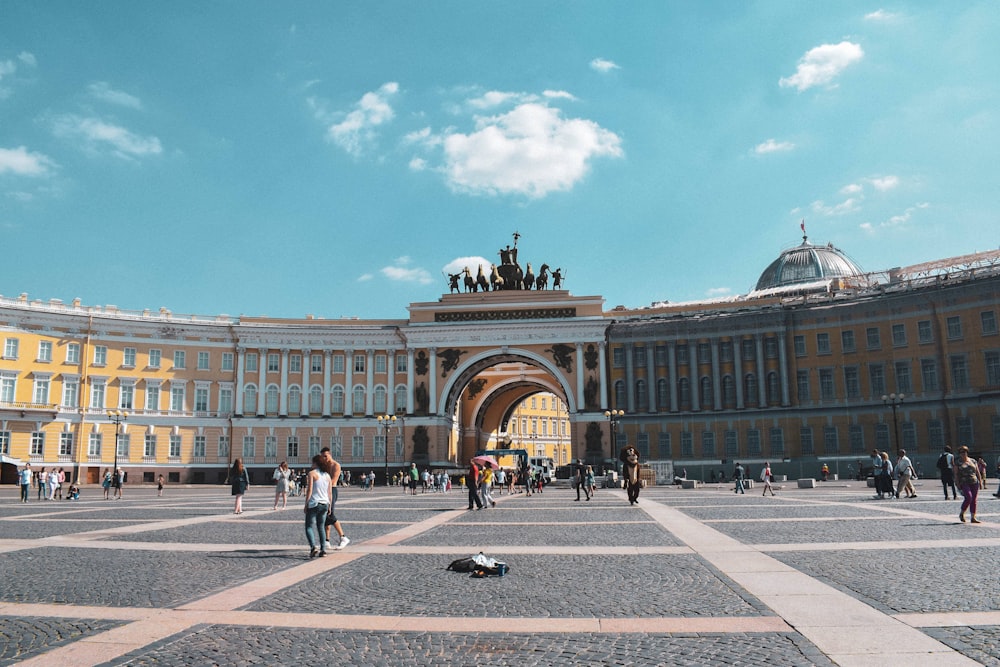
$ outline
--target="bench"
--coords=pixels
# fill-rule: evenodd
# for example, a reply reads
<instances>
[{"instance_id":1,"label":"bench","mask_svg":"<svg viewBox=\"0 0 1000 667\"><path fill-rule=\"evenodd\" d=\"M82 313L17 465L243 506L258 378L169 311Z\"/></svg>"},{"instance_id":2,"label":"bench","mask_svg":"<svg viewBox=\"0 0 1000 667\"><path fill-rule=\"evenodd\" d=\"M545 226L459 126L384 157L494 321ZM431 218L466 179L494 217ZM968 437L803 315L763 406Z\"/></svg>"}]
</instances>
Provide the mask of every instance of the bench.
<instances>
[{"instance_id":1,"label":"bench","mask_svg":"<svg viewBox=\"0 0 1000 667\"><path fill-rule=\"evenodd\" d=\"M681 488L686 489L694 489L700 487L702 483L700 481L692 479L681 479Z\"/></svg>"}]
</instances>

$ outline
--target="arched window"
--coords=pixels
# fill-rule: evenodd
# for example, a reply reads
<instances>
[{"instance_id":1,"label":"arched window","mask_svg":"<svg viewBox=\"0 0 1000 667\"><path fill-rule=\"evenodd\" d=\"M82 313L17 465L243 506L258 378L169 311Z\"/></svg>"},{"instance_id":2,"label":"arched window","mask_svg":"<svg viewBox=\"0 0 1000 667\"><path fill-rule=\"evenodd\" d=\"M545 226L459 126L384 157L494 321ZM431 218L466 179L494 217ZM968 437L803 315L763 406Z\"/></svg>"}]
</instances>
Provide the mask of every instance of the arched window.
<instances>
[{"instance_id":1,"label":"arched window","mask_svg":"<svg viewBox=\"0 0 1000 667\"><path fill-rule=\"evenodd\" d=\"M364 414L366 393L363 385L358 384L354 386L352 394L352 414Z\"/></svg>"},{"instance_id":2,"label":"arched window","mask_svg":"<svg viewBox=\"0 0 1000 667\"><path fill-rule=\"evenodd\" d=\"M301 410L301 389L296 385L292 385L288 391L288 410L289 414L296 415L300 414Z\"/></svg>"},{"instance_id":3,"label":"arched window","mask_svg":"<svg viewBox=\"0 0 1000 667\"><path fill-rule=\"evenodd\" d=\"M243 414L256 414L257 408L257 387L253 384L247 384L244 388Z\"/></svg>"},{"instance_id":4,"label":"arched window","mask_svg":"<svg viewBox=\"0 0 1000 667\"><path fill-rule=\"evenodd\" d=\"M770 372L767 376L767 386L766 384L767 401L769 405L778 405L780 402L780 387L777 372Z\"/></svg>"},{"instance_id":5,"label":"arched window","mask_svg":"<svg viewBox=\"0 0 1000 667\"><path fill-rule=\"evenodd\" d=\"M665 379L662 378L657 381L657 403L658 409L663 410L669 409L669 403L670 399L669 392L669 382Z\"/></svg>"},{"instance_id":6,"label":"arched window","mask_svg":"<svg viewBox=\"0 0 1000 667\"><path fill-rule=\"evenodd\" d=\"M678 397L681 409L689 410L691 407L691 399L690 384L688 378L681 378L678 382Z\"/></svg>"},{"instance_id":7,"label":"arched window","mask_svg":"<svg viewBox=\"0 0 1000 667\"><path fill-rule=\"evenodd\" d=\"M322 414L323 392L322 387L318 385L314 385L310 388L309 405L309 414L318 415Z\"/></svg>"},{"instance_id":8,"label":"arched window","mask_svg":"<svg viewBox=\"0 0 1000 667\"><path fill-rule=\"evenodd\" d=\"M386 388L381 385L375 387L374 392L374 413L377 415L385 414L387 407L387 395Z\"/></svg>"},{"instance_id":9,"label":"arched window","mask_svg":"<svg viewBox=\"0 0 1000 667\"><path fill-rule=\"evenodd\" d=\"M700 385L700 404L702 409L710 409L710 406L714 408L714 402L712 381L710 377L706 376L701 378Z\"/></svg>"},{"instance_id":10,"label":"arched window","mask_svg":"<svg viewBox=\"0 0 1000 667\"><path fill-rule=\"evenodd\" d=\"M626 405L626 394L624 381L619 380L615 382L614 389L615 409L625 409Z\"/></svg>"},{"instance_id":11,"label":"arched window","mask_svg":"<svg viewBox=\"0 0 1000 667\"><path fill-rule=\"evenodd\" d=\"M332 388L331 393L332 404L331 411L334 414L343 414L345 406L345 395L343 387L339 385L337 385Z\"/></svg>"},{"instance_id":12,"label":"arched window","mask_svg":"<svg viewBox=\"0 0 1000 667\"><path fill-rule=\"evenodd\" d=\"M727 409L734 409L736 405L736 388L734 380L731 375L725 375L722 381L723 407Z\"/></svg>"},{"instance_id":13,"label":"arched window","mask_svg":"<svg viewBox=\"0 0 1000 667\"><path fill-rule=\"evenodd\" d=\"M646 382L643 380L638 380L635 387L636 393L636 405L637 409L645 409L648 405L648 397L646 387Z\"/></svg>"},{"instance_id":14,"label":"arched window","mask_svg":"<svg viewBox=\"0 0 1000 667\"><path fill-rule=\"evenodd\" d=\"M265 412L268 414L274 414L278 412L279 392L279 387L275 384L271 384L266 387L265 404Z\"/></svg>"},{"instance_id":15,"label":"arched window","mask_svg":"<svg viewBox=\"0 0 1000 667\"><path fill-rule=\"evenodd\" d=\"M756 376L752 373L747 373L744 379L744 397L746 405L751 406L757 406L758 402L758 388Z\"/></svg>"}]
</instances>

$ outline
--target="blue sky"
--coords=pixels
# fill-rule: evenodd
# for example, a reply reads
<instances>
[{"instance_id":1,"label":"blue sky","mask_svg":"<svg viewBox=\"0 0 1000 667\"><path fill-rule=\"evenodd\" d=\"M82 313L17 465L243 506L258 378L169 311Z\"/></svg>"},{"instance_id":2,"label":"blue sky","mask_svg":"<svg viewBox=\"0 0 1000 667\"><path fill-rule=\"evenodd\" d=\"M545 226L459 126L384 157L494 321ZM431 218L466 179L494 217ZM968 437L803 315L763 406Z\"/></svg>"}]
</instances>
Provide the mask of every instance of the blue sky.
<instances>
[{"instance_id":1,"label":"blue sky","mask_svg":"<svg viewBox=\"0 0 1000 667\"><path fill-rule=\"evenodd\" d=\"M521 262L563 268L565 288L577 295L603 295L609 308L746 293L780 250L799 243L802 218L813 243L833 243L870 271L998 247L1000 103L1000 3L992 2L588 2L77 2L0 0L0 293L137 309L166 307L176 313L405 319L409 302L436 300L446 290L445 268L493 260L517 230Z\"/></svg>"}]
</instances>

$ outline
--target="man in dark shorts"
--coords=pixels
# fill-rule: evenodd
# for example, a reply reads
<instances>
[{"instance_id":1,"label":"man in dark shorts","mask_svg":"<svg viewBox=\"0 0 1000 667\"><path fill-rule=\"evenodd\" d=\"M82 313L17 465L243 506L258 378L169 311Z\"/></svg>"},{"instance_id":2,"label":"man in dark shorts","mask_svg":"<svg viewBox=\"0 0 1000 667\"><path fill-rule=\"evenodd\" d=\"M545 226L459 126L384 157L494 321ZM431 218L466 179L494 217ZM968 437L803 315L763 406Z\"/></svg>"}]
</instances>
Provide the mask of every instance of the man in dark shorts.
<instances>
[{"instance_id":1,"label":"man in dark shorts","mask_svg":"<svg viewBox=\"0 0 1000 667\"><path fill-rule=\"evenodd\" d=\"M346 547L350 542L335 514L335 506L338 496L338 484L341 473L341 465L333 459L329 447L324 447L320 454L326 467L325 471L331 477L330 488L330 502L325 524L325 549L331 549L340 550ZM339 543L333 547L330 542L331 526L335 529L339 537Z\"/></svg>"}]
</instances>

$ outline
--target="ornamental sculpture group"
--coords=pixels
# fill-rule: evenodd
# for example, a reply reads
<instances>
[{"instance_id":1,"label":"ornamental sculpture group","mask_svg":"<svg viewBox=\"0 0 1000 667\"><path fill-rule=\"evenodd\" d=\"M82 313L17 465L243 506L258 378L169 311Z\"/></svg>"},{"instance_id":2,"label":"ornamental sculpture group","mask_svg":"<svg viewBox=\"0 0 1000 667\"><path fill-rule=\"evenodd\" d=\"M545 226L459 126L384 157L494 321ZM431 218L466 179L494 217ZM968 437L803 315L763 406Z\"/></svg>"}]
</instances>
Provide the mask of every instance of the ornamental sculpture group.
<instances>
[{"instance_id":1,"label":"ornamental sculpture group","mask_svg":"<svg viewBox=\"0 0 1000 667\"><path fill-rule=\"evenodd\" d=\"M550 277L552 282L552 289L560 289L564 275L560 267L551 272L548 264L543 263L536 274L529 262L523 270L517 259L517 240L520 234L514 233L514 247L509 245L499 250L500 265L490 264L488 274L481 263L478 267L478 272L474 277L469 267L465 267L462 272L448 275L450 293L459 293L463 290L459 282L464 282L464 292L515 290L542 290L549 289Z\"/></svg>"}]
</instances>

